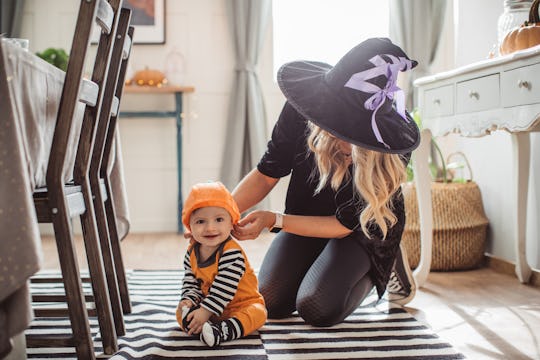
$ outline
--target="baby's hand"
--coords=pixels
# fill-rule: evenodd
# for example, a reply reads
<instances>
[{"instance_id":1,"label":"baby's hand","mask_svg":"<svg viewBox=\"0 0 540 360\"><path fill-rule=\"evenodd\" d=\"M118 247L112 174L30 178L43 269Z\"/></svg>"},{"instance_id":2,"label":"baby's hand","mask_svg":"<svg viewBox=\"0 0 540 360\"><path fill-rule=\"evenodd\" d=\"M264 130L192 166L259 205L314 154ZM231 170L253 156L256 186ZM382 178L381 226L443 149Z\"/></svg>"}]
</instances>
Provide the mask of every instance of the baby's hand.
<instances>
[{"instance_id":1,"label":"baby's hand","mask_svg":"<svg viewBox=\"0 0 540 360\"><path fill-rule=\"evenodd\" d=\"M188 299L185 299L180 301L178 307L181 308L185 306L186 307L190 308L194 305L192 301Z\"/></svg>"},{"instance_id":2,"label":"baby's hand","mask_svg":"<svg viewBox=\"0 0 540 360\"><path fill-rule=\"evenodd\" d=\"M202 307L198 308L200 309L195 310L188 315L187 319L189 323L189 329L188 334L190 335L197 334L201 333L203 324L208 321L212 314L210 311Z\"/></svg>"}]
</instances>

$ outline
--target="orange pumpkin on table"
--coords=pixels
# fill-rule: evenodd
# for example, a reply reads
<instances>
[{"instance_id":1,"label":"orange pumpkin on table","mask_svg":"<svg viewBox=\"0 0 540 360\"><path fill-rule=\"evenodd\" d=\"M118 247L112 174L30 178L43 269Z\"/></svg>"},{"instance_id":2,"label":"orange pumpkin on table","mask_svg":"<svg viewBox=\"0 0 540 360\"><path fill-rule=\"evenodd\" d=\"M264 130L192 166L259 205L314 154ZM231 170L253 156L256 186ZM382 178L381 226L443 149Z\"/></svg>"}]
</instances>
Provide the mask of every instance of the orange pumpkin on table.
<instances>
[{"instance_id":1,"label":"orange pumpkin on table","mask_svg":"<svg viewBox=\"0 0 540 360\"><path fill-rule=\"evenodd\" d=\"M161 86L166 84L167 80L163 72L156 70L150 69L146 66L145 69L136 72L132 80L134 84L142 86L146 85L149 86Z\"/></svg>"},{"instance_id":2,"label":"orange pumpkin on table","mask_svg":"<svg viewBox=\"0 0 540 360\"><path fill-rule=\"evenodd\" d=\"M516 51L532 47L540 44L540 20L538 11L540 3L540 0L535 0L532 4L529 13L529 20L519 27L508 32L501 43L499 51L501 55L509 54Z\"/></svg>"}]
</instances>

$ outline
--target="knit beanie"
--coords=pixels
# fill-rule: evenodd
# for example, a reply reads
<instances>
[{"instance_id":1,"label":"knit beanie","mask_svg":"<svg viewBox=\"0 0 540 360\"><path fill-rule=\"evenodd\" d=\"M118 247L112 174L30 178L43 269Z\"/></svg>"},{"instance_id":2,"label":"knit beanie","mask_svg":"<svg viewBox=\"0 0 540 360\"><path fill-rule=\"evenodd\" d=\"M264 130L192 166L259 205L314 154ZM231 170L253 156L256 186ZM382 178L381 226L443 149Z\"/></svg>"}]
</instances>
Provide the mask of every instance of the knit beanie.
<instances>
[{"instance_id":1,"label":"knit beanie","mask_svg":"<svg viewBox=\"0 0 540 360\"><path fill-rule=\"evenodd\" d=\"M193 186L184 204L182 214L182 221L186 228L190 230L190 225L189 223L192 212L203 207L220 207L226 209L230 215L234 225L240 218L240 213L237 205L231 194L221 182L208 182L206 183L200 183Z\"/></svg>"}]
</instances>

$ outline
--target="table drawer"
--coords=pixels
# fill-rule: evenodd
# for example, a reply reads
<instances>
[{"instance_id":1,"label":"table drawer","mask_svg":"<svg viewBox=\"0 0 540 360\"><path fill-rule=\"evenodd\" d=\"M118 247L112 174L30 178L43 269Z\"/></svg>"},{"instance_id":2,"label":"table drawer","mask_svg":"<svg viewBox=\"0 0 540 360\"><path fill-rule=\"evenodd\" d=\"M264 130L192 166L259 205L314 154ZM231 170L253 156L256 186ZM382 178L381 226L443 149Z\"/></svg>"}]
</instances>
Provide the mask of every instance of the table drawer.
<instances>
[{"instance_id":1,"label":"table drawer","mask_svg":"<svg viewBox=\"0 0 540 360\"><path fill-rule=\"evenodd\" d=\"M540 102L540 64L535 64L503 72L501 78L501 84L502 102L504 107L508 107L531 104Z\"/></svg>"},{"instance_id":2,"label":"table drawer","mask_svg":"<svg viewBox=\"0 0 540 360\"><path fill-rule=\"evenodd\" d=\"M456 113L466 113L486 110L498 107L500 103L499 82L499 74L496 74L457 83L456 94Z\"/></svg>"},{"instance_id":3,"label":"table drawer","mask_svg":"<svg viewBox=\"0 0 540 360\"><path fill-rule=\"evenodd\" d=\"M448 85L433 89L426 90L424 94L424 103L425 101L424 109L426 117L432 117L445 116L452 115L454 111L453 108L453 85Z\"/></svg>"}]
</instances>

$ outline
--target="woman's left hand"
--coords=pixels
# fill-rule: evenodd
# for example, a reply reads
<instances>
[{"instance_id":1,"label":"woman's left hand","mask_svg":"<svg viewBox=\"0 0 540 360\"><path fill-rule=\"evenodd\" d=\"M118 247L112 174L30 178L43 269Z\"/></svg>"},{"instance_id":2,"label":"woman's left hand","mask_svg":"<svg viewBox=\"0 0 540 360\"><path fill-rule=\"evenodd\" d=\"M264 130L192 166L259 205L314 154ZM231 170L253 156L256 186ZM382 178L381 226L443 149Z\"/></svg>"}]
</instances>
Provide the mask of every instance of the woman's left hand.
<instances>
[{"instance_id":1,"label":"woman's left hand","mask_svg":"<svg viewBox=\"0 0 540 360\"><path fill-rule=\"evenodd\" d=\"M256 210L243 217L245 218L240 219L233 229L232 234L236 239L241 240L248 240L257 238L259 236L263 229L271 227L275 222L275 213L268 211Z\"/></svg>"}]
</instances>

